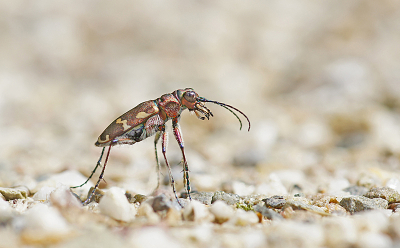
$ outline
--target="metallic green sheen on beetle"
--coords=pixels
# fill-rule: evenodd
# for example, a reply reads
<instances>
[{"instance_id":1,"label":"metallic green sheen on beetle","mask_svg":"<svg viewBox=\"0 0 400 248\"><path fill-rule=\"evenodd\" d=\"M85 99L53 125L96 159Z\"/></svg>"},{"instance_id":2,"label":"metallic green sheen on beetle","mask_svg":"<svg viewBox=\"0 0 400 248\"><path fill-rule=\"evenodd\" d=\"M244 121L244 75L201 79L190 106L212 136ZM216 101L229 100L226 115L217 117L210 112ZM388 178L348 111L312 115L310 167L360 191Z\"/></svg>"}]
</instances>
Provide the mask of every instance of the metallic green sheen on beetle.
<instances>
[{"instance_id":1,"label":"metallic green sheen on beetle","mask_svg":"<svg viewBox=\"0 0 400 248\"><path fill-rule=\"evenodd\" d=\"M160 166L158 159L157 148L157 143L161 137L162 143L162 153L168 170L172 188L178 203L182 206L176 193L175 184L169 164L167 160L166 153L167 134L165 130L165 124L168 120L172 120L173 132L181 150L183 159L183 178L186 189L187 195L191 200L190 191L190 187L188 166L184 150L184 145L179 125L178 123L182 112L186 109L194 112L199 119L203 120L213 115L211 111L203 103L208 102L220 105L236 116L240 123L240 128L242 127L242 123L239 117L233 110L237 111L245 117L249 124L248 130L250 130L250 123L249 119L244 113L232 106L216 101L208 100L200 96L191 88L177 90L171 93L163 95L156 99L143 102L119 117L108 126L99 137L95 145L103 148L101 155L94 170L87 180L83 184L71 188L81 187L91 178L99 166L104 153L105 147L109 147L102 171L98 180L94 188L90 193L84 204L85 205L92 201L93 195L104 175L105 168L110 154L111 147L118 144L133 144L141 141L155 134L154 146L157 164L158 178L157 189L160 184L159 168Z\"/></svg>"}]
</instances>

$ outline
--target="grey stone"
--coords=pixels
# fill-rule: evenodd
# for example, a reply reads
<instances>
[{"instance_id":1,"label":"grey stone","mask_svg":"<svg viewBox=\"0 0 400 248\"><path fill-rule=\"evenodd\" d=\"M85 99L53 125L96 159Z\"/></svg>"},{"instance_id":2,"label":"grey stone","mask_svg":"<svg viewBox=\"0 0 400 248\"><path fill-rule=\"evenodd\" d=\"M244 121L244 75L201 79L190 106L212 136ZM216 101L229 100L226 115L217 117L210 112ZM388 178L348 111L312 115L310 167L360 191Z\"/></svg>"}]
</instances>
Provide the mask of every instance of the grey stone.
<instances>
[{"instance_id":1,"label":"grey stone","mask_svg":"<svg viewBox=\"0 0 400 248\"><path fill-rule=\"evenodd\" d=\"M172 202L168 198L166 195L162 194L154 198L152 203L152 207L155 213L156 212L160 211L169 210L172 206Z\"/></svg>"},{"instance_id":2,"label":"grey stone","mask_svg":"<svg viewBox=\"0 0 400 248\"><path fill-rule=\"evenodd\" d=\"M265 202L265 206L269 208L281 208L285 206L286 202L286 201L283 196L279 196L275 195L276 196L269 197L262 200Z\"/></svg>"},{"instance_id":3,"label":"grey stone","mask_svg":"<svg viewBox=\"0 0 400 248\"><path fill-rule=\"evenodd\" d=\"M372 188L371 190L364 194L365 197L372 198L380 198L384 199L388 201L388 203L392 203L399 202L400 200L400 193L395 190L391 188L385 187L380 187L378 188Z\"/></svg>"},{"instance_id":4,"label":"grey stone","mask_svg":"<svg viewBox=\"0 0 400 248\"><path fill-rule=\"evenodd\" d=\"M380 198L376 198L372 199L362 196L349 196L351 197L346 197L341 200L339 204L351 213L359 212L367 210L382 209L387 209L388 205L388 201L385 200Z\"/></svg>"},{"instance_id":5,"label":"grey stone","mask_svg":"<svg viewBox=\"0 0 400 248\"><path fill-rule=\"evenodd\" d=\"M218 200L224 201L226 204L230 205L234 205L237 203L239 203L240 199L239 195L231 193L226 193L222 191L218 191L213 195L211 203L213 203Z\"/></svg>"},{"instance_id":6,"label":"grey stone","mask_svg":"<svg viewBox=\"0 0 400 248\"><path fill-rule=\"evenodd\" d=\"M192 199L199 201L206 205L211 205L214 194L213 192L192 192L191 195Z\"/></svg>"},{"instance_id":7,"label":"grey stone","mask_svg":"<svg viewBox=\"0 0 400 248\"><path fill-rule=\"evenodd\" d=\"M348 192L352 195L356 195L361 196L368 192L368 188L361 186L353 185L355 186L346 187L348 188L343 189L343 191Z\"/></svg>"},{"instance_id":8,"label":"grey stone","mask_svg":"<svg viewBox=\"0 0 400 248\"><path fill-rule=\"evenodd\" d=\"M256 205L255 207L254 205L254 210L257 212L261 213L263 217L266 217L267 219L274 220L282 220L284 219L281 215L277 213L273 210L268 208L265 206Z\"/></svg>"}]
</instances>

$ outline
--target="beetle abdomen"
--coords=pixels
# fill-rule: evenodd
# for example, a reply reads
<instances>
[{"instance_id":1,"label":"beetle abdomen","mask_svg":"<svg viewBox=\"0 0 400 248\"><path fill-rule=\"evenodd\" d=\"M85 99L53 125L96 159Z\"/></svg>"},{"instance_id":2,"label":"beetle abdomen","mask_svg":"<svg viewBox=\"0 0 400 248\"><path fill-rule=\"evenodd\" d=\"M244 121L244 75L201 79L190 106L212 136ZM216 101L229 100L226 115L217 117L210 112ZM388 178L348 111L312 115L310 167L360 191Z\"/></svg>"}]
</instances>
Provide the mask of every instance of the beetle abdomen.
<instances>
[{"instance_id":1,"label":"beetle abdomen","mask_svg":"<svg viewBox=\"0 0 400 248\"><path fill-rule=\"evenodd\" d=\"M111 123L103 132L99 137L95 145L98 146L107 146L111 144L111 142L118 143L118 141L121 137L125 137L126 133L130 132L130 130L142 124L146 123L146 121L159 112L158 107L153 99L142 103L122 115ZM142 137L143 133L139 136ZM137 136L136 134L133 136ZM132 141L129 142L132 143Z\"/></svg>"}]
</instances>

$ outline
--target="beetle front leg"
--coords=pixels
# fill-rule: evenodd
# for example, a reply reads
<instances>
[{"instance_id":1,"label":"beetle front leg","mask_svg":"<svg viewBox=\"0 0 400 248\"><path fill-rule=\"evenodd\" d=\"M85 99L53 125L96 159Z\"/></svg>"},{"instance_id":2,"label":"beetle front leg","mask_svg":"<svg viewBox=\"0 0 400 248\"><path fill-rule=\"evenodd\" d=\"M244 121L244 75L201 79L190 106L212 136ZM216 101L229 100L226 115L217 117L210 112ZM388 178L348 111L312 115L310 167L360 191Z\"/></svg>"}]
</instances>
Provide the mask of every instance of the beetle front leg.
<instances>
[{"instance_id":1,"label":"beetle front leg","mask_svg":"<svg viewBox=\"0 0 400 248\"><path fill-rule=\"evenodd\" d=\"M84 186L92 177L96 171L99 166L101 167L101 162L105 149L105 147L103 147L100 157L95 167L90 175L85 182L78 186L69 187L72 188L78 188Z\"/></svg>"},{"instance_id":2,"label":"beetle front leg","mask_svg":"<svg viewBox=\"0 0 400 248\"><path fill-rule=\"evenodd\" d=\"M186 188L187 194L190 200L191 200L191 196L190 194L191 188L190 190L189 171L188 166L184 150L184 144L181 133L180 128L178 123L179 119L178 118L174 118L172 121L173 125L173 129L174 135L178 143L182 153L183 161L183 175L184 185L186 181Z\"/></svg>"},{"instance_id":3,"label":"beetle front leg","mask_svg":"<svg viewBox=\"0 0 400 248\"><path fill-rule=\"evenodd\" d=\"M179 205L183 208L183 207L178 198L177 193L175 187L175 182L172 173L171 168L167 160L166 154L167 138L167 134L165 131L165 124L162 128L162 131L160 131L162 135L162 151L167 168L168 168L171 185L172 186L175 197Z\"/></svg>"}]
</instances>

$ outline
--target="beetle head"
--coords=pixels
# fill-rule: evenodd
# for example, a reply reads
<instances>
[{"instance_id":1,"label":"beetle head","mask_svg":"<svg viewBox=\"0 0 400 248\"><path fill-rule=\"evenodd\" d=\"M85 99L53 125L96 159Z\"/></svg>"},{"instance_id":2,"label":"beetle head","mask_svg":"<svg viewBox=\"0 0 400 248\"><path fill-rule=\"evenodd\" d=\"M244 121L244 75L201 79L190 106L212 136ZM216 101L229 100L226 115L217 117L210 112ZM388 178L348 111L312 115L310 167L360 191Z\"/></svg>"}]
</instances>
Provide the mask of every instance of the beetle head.
<instances>
[{"instance_id":1,"label":"beetle head","mask_svg":"<svg viewBox=\"0 0 400 248\"><path fill-rule=\"evenodd\" d=\"M244 113L238 109L230 105L221 102L210 100L204 98L199 96L192 88L187 88L185 89L181 89L174 92L176 96L180 101L182 106L190 111L194 112L198 118L204 120L205 118L209 119L210 116L213 116L212 112L206 107L204 103L207 102L213 103L219 105L223 107L229 111L239 120L240 124L240 130L242 127L242 123L239 117L233 110L237 111L244 116L247 120L249 124L248 130L250 130L250 121L248 117Z\"/></svg>"},{"instance_id":2,"label":"beetle head","mask_svg":"<svg viewBox=\"0 0 400 248\"><path fill-rule=\"evenodd\" d=\"M201 102L197 99L200 99L199 95L191 88L187 88L185 89L181 89L176 91L176 95L177 97L180 101L183 107L188 109L189 111L193 111L199 119L200 119L204 120L205 118L209 119L209 117L213 115L209 109ZM201 116L202 113L205 116Z\"/></svg>"}]
</instances>

